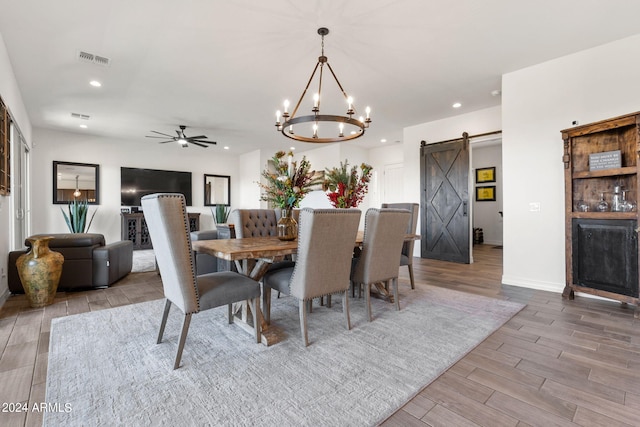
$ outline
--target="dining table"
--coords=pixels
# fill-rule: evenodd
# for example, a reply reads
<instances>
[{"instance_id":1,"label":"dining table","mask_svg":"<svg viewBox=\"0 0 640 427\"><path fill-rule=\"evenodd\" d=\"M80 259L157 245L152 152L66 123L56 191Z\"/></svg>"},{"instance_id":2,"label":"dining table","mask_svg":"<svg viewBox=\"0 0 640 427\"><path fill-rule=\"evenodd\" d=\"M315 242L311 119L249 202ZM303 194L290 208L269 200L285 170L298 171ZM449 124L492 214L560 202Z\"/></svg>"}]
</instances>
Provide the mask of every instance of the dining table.
<instances>
[{"instance_id":1,"label":"dining table","mask_svg":"<svg viewBox=\"0 0 640 427\"><path fill-rule=\"evenodd\" d=\"M271 264L282 260L289 255L295 255L298 244L297 240L281 240L276 236L203 240L192 241L192 249L196 252L204 253L228 261L233 261L238 272L247 276L257 281L261 280ZM261 342L268 346L281 341L284 335L275 327L266 324L259 303L257 317L261 324L262 335ZM234 305L234 312L236 323L242 328L253 334L254 326L250 324L252 318L248 301ZM364 239L364 231L359 230L353 247L360 247ZM387 296L387 298L391 297L382 284L377 284L378 291ZM405 240L419 240L421 235L413 234L407 234Z\"/></svg>"}]
</instances>

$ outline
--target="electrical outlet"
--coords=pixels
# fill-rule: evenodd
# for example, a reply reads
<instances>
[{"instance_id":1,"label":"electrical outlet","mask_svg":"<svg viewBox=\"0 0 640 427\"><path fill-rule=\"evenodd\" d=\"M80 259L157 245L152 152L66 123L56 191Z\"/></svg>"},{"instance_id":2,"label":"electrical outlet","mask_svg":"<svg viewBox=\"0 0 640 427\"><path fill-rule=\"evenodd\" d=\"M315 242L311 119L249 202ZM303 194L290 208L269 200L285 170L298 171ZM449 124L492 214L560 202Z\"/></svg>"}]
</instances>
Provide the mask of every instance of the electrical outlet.
<instances>
[{"instance_id":1,"label":"electrical outlet","mask_svg":"<svg viewBox=\"0 0 640 427\"><path fill-rule=\"evenodd\" d=\"M532 212L539 212L541 209L540 202L530 202L529 205L529 211Z\"/></svg>"}]
</instances>

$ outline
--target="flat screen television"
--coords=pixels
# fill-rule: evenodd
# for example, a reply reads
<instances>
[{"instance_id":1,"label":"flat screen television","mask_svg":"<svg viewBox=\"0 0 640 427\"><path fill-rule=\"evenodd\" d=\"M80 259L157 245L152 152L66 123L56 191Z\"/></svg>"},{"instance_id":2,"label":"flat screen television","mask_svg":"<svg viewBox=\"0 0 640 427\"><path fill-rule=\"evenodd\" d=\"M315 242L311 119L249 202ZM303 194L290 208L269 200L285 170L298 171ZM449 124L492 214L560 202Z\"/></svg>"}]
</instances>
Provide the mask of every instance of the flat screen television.
<instances>
[{"instance_id":1,"label":"flat screen television","mask_svg":"<svg viewBox=\"0 0 640 427\"><path fill-rule=\"evenodd\" d=\"M146 195L156 193L182 193L185 197L187 206L191 206L192 202L192 176L191 172L187 172L147 169L121 167L121 206L141 206L141 198Z\"/></svg>"}]
</instances>

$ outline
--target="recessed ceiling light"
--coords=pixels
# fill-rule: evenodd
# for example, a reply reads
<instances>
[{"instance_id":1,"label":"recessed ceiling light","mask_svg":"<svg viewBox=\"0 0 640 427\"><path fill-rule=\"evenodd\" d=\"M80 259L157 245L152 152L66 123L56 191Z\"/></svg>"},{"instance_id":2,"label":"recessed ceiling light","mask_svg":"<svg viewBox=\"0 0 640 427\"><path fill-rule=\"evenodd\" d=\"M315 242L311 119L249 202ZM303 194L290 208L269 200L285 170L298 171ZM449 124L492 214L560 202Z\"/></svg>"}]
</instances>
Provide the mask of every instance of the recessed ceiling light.
<instances>
[{"instance_id":1,"label":"recessed ceiling light","mask_svg":"<svg viewBox=\"0 0 640 427\"><path fill-rule=\"evenodd\" d=\"M386 143L387 141L387 139L384 139L384 138L379 141L382 143Z\"/></svg>"},{"instance_id":2,"label":"recessed ceiling light","mask_svg":"<svg viewBox=\"0 0 640 427\"><path fill-rule=\"evenodd\" d=\"M459 102L457 102L453 104L452 107L455 108L459 108L463 105Z\"/></svg>"},{"instance_id":3,"label":"recessed ceiling light","mask_svg":"<svg viewBox=\"0 0 640 427\"><path fill-rule=\"evenodd\" d=\"M292 147L291 145L290 150L295 150L296 149L293 145Z\"/></svg>"},{"instance_id":4,"label":"recessed ceiling light","mask_svg":"<svg viewBox=\"0 0 640 427\"><path fill-rule=\"evenodd\" d=\"M80 124L79 127L85 129L89 127L85 124Z\"/></svg>"},{"instance_id":5,"label":"recessed ceiling light","mask_svg":"<svg viewBox=\"0 0 640 427\"><path fill-rule=\"evenodd\" d=\"M90 85L94 87L100 87L102 86L101 82L100 82L96 80L92 80L91 82L90 80Z\"/></svg>"},{"instance_id":6,"label":"recessed ceiling light","mask_svg":"<svg viewBox=\"0 0 640 427\"><path fill-rule=\"evenodd\" d=\"M225 146L223 147L225 150L229 150L229 146Z\"/></svg>"}]
</instances>

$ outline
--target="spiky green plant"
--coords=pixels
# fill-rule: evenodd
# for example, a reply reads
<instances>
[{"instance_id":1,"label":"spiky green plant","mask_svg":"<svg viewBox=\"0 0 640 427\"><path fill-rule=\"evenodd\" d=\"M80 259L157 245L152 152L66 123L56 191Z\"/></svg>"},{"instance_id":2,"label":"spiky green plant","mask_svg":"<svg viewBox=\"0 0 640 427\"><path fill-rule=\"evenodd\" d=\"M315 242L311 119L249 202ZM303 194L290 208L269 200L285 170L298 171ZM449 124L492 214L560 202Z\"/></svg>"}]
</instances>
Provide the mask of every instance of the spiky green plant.
<instances>
[{"instance_id":1,"label":"spiky green plant","mask_svg":"<svg viewBox=\"0 0 640 427\"><path fill-rule=\"evenodd\" d=\"M90 218L89 223L86 222L88 213L88 203L86 200L82 201L74 200L73 202L69 202L68 207L68 214L61 208L65 221L71 233L81 233L88 232L97 209L93 213Z\"/></svg>"},{"instance_id":2,"label":"spiky green plant","mask_svg":"<svg viewBox=\"0 0 640 427\"><path fill-rule=\"evenodd\" d=\"M229 207L224 205L216 205L215 208L212 208L212 212L214 219L215 223L218 224L226 223L227 222L230 211Z\"/></svg>"}]
</instances>

